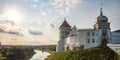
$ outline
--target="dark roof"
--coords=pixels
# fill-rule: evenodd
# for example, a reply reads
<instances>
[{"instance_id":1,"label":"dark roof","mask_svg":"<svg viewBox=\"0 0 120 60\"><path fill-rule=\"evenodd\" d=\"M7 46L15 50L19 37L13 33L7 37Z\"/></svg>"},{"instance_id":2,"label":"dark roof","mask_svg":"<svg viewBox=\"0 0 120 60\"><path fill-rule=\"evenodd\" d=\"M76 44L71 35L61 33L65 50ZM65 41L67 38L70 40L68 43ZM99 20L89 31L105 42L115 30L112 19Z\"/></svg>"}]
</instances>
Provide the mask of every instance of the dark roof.
<instances>
[{"instance_id":1,"label":"dark roof","mask_svg":"<svg viewBox=\"0 0 120 60\"><path fill-rule=\"evenodd\" d=\"M67 22L65 19L64 21L60 27L60 28L63 27L71 27Z\"/></svg>"},{"instance_id":2,"label":"dark roof","mask_svg":"<svg viewBox=\"0 0 120 60\"><path fill-rule=\"evenodd\" d=\"M115 32L119 32L120 34L120 29L118 30L112 31Z\"/></svg>"}]
</instances>

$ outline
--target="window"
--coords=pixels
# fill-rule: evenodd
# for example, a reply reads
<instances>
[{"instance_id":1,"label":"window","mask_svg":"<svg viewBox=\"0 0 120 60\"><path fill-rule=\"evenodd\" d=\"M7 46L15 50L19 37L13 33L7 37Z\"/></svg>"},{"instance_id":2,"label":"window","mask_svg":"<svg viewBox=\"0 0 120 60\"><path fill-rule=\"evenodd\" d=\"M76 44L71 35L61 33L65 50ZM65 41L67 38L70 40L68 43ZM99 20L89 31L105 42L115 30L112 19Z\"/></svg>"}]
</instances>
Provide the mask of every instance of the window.
<instances>
[{"instance_id":1,"label":"window","mask_svg":"<svg viewBox=\"0 0 120 60\"><path fill-rule=\"evenodd\" d=\"M87 36L90 36L90 32L87 32Z\"/></svg>"},{"instance_id":2,"label":"window","mask_svg":"<svg viewBox=\"0 0 120 60\"><path fill-rule=\"evenodd\" d=\"M88 37L87 42L90 43L90 39Z\"/></svg>"},{"instance_id":3,"label":"window","mask_svg":"<svg viewBox=\"0 0 120 60\"><path fill-rule=\"evenodd\" d=\"M95 43L95 39L93 37L92 42Z\"/></svg>"},{"instance_id":4,"label":"window","mask_svg":"<svg viewBox=\"0 0 120 60\"><path fill-rule=\"evenodd\" d=\"M95 32L92 32L92 36L95 36Z\"/></svg>"}]
</instances>

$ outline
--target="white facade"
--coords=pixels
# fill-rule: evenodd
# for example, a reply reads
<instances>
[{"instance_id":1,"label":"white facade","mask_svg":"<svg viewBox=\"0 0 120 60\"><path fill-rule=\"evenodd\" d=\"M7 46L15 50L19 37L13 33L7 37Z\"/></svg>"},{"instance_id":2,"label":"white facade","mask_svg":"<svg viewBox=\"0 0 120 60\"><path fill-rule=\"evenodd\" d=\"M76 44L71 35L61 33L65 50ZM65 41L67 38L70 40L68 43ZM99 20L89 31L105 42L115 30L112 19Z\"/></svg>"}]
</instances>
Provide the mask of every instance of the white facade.
<instances>
[{"instance_id":1,"label":"white facade","mask_svg":"<svg viewBox=\"0 0 120 60\"><path fill-rule=\"evenodd\" d=\"M58 40L57 48L56 46L56 51L64 51L64 39L63 39L59 41Z\"/></svg>"},{"instance_id":2,"label":"white facade","mask_svg":"<svg viewBox=\"0 0 120 60\"><path fill-rule=\"evenodd\" d=\"M79 47L80 47L78 36L74 36L66 38L65 45L65 50L74 50L75 46L76 48Z\"/></svg>"},{"instance_id":3,"label":"white facade","mask_svg":"<svg viewBox=\"0 0 120 60\"><path fill-rule=\"evenodd\" d=\"M57 51L73 50L77 48L81 48L79 47L84 46L84 50L85 49L93 47L102 46L107 46L108 43L113 43L111 44L120 43L120 33L111 32L110 23L109 24L108 19L104 14L103 16L102 10L101 8L100 14L97 18L97 19L94 25L94 28L90 29L89 28L85 29L77 29L77 27L75 26L71 28L71 27L66 21L66 20L64 21L62 25L61 25L59 30L60 32L60 39L57 46Z\"/></svg>"},{"instance_id":4,"label":"white facade","mask_svg":"<svg viewBox=\"0 0 120 60\"><path fill-rule=\"evenodd\" d=\"M97 46L97 37L96 37L96 31L94 29L79 29L79 33L83 33L83 37L78 38L81 39L82 41L84 41L84 48L86 49L86 48L95 47ZM82 35L82 34L81 34ZM82 39L83 39L83 40Z\"/></svg>"}]
</instances>

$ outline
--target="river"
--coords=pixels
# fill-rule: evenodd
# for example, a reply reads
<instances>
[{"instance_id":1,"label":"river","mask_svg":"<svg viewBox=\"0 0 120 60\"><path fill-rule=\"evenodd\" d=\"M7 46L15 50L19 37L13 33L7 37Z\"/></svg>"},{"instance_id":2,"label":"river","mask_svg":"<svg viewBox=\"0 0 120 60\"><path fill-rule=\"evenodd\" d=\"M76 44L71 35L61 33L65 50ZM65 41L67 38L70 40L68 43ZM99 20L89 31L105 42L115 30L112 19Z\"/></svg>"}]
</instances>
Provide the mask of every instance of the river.
<instances>
[{"instance_id":1,"label":"river","mask_svg":"<svg viewBox=\"0 0 120 60\"><path fill-rule=\"evenodd\" d=\"M37 53L35 54L34 54L32 58L29 60L43 60L49 55L51 55L47 52L43 52L40 50L33 50Z\"/></svg>"}]
</instances>

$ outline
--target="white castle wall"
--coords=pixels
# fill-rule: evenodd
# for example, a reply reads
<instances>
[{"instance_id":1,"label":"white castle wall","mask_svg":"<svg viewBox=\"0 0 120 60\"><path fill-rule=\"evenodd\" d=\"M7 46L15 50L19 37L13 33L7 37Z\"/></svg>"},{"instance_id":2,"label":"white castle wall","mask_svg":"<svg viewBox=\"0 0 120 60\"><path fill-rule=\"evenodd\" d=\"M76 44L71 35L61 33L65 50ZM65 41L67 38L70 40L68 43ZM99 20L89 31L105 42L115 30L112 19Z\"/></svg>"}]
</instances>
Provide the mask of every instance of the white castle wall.
<instances>
[{"instance_id":1,"label":"white castle wall","mask_svg":"<svg viewBox=\"0 0 120 60\"><path fill-rule=\"evenodd\" d=\"M83 31L79 31L79 32L83 32L83 35L85 36L81 37L83 39L84 43L84 47L85 49L93 47L96 47L97 45L96 40L97 38L95 34L96 31L93 29L84 29ZM94 33L94 36L91 34ZM88 35L89 32L89 37ZM93 41L94 38L94 43ZM89 43L88 41L89 39Z\"/></svg>"}]
</instances>

